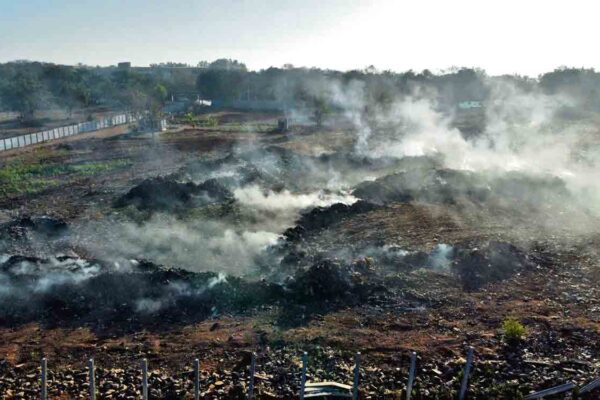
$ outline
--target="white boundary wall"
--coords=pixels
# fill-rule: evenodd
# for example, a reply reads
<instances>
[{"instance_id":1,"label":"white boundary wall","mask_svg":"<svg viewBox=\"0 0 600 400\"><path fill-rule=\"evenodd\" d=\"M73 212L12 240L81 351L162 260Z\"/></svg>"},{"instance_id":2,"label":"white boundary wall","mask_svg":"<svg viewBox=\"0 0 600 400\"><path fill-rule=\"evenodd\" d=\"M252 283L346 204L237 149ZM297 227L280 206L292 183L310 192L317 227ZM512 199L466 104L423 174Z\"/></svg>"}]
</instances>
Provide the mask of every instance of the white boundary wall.
<instances>
[{"instance_id":1,"label":"white boundary wall","mask_svg":"<svg viewBox=\"0 0 600 400\"><path fill-rule=\"evenodd\" d=\"M0 139L0 151L10 150L62 138L107 128L114 126L123 125L137 120L137 118L129 114L120 114L108 118L55 128L47 130L4 139Z\"/></svg>"}]
</instances>

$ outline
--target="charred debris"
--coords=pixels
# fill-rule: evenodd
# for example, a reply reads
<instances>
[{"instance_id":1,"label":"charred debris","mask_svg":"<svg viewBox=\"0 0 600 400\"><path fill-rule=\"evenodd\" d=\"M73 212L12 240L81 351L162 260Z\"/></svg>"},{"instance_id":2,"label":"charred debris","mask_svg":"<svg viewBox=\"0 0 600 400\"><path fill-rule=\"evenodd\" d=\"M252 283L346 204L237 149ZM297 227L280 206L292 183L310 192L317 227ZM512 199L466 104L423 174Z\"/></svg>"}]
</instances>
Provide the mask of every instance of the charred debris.
<instances>
[{"instance_id":1,"label":"charred debris","mask_svg":"<svg viewBox=\"0 0 600 400\"><path fill-rule=\"evenodd\" d=\"M357 200L352 204L336 204L304 210L293 226L283 232L277 244L267 248L256 261L253 274L233 276L210 272L194 272L174 266L158 265L151 260L135 259L119 264L106 257L89 258L68 245L72 229L67 222L46 216L19 218L0 226L0 235L4 247L0 256L0 324L7 325L36 321L52 324L89 324L99 327L117 323L129 328L157 322L184 323L226 313L246 313L265 307L282 309L281 323L301 323L313 313L354 305L377 306L403 297L410 283L402 277L414 270L423 269L450 277L464 290L477 290L489 283L509 279L516 274L551 264L552 260L506 242L490 240L486 242L441 244L427 251L407 250L389 243L357 242L335 251L307 245L340 222L403 202L450 203L468 202L482 206L492 201L533 201L550 195L566 198L568 194L560 180L542 178L536 181L519 175L498 178L439 168L436 160L424 157L398 160L368 158L336 153L318 156L307 156L279 147L270 147L265 150L231 154L225 158L195 162L173 175L146 179L115 200L115 210L131 207L148 212L178 213L207 206L230 207L236 203L235 189L252 183L273 191L289 190L297 192L322 186L330 171L358 170L370 175L379 174L377 179L358 182L352 191ZM35 254L31 245L40 238L56 245L55 253ZM411 306L432 306L413 299ZM527 193L527 198L515 198L515 193Z\"/></svg>"}]
</instances>

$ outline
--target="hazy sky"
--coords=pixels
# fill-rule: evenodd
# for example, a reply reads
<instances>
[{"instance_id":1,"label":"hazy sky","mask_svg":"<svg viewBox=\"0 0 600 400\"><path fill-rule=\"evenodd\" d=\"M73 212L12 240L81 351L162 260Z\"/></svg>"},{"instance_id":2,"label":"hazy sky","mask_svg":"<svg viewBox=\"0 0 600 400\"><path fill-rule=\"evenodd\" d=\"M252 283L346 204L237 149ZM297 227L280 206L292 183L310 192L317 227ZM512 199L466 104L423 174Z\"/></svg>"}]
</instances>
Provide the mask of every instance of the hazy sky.
<instances>
[{"instance_id":1,"label":"hazy sky","mask_svg":"<svg viewBox=\"0 0 600 400\"><path fill-rule=\"evenodd\" d=\"M407 70L428 68L435 71L453 66L482 67L492 74L511 73L534 75L563 65L600 68L599 29L600 8L597 1L511 0L371 0L99 0L0 0L0 61L27 59L69 64L111 65L121 61L131 61L135 66L170 61L192 63L224 57L239 59L254 69L291 63L297 66L313 66L345 70L366 67L371 64L380 69Z\"/></svg>"}]
</instances>

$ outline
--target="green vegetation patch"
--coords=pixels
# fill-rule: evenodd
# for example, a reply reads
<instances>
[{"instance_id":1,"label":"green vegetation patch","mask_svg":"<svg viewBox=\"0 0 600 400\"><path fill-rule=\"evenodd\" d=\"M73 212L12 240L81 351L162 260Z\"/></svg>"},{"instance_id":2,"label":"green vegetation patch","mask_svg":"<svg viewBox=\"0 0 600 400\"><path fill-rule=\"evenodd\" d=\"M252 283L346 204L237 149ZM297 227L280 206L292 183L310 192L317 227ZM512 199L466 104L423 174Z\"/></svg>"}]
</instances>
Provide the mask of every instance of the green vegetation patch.
<instances>
[{"instance_id":1,"label":"green vegetation patch","mask_svg":"<svg viewBox=\"0 0 600 400\"><path fill-rule=\"evenodd\" d=\"M129 166L132 164L130 160L124 159L119 159L106 162L94 162L82 164L68 166L71 172L77 173L88 176L120 168Z\"/></svg>"},{"instance_id":2,"label":"green vegetation patch","mask_svg":"<svg viewBox=\"0 0 600 400\"><path fill-rule=\"evenodd\" d=\"M508 318L503 321L502 326L502 330L504 335L504 339L506 343L510 344L514 344L518 343L524 339L527 335L527 331L525 327L517 320L513 318Z\"/></svg>"},{"instance_id":3,"label":"green vegetation patch","mask_svg":"<svg viewBox=\"0 0 600 400\"><path fill-rule=\"evenodd\" d=\"M71 176L91 176L131 165L131 161L124 159L118 159L102 162L94 162L79 164L64 164L41 162L26 163L22 160L16 160L7 164L0 168L0 195L6 196L24 194L33 194L61 184L61 180L67 175L67 181L69 181Z\"/></svg>"}]
</instances>

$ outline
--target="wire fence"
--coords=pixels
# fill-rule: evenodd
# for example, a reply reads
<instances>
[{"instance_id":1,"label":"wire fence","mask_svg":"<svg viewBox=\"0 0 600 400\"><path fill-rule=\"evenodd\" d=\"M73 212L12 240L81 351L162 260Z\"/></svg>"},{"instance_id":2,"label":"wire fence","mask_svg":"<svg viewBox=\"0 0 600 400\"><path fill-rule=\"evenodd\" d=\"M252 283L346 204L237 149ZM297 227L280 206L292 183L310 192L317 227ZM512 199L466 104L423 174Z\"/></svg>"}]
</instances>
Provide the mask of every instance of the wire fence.
<instances>
[{"instance_id":1,"label":"wire fence","mask_svg":"<svg viewBox=\"0 0 600 400\"><path fill-rule=\"evenodd\" d=\"M130 123L139 120L136 116L129 114L120 114L111 117L64 126L18 136L0 139L0 152L24 147L72 136L80 134L99 130Z\"/></svg>"},{"instance_id":2,"label":"wire fence","mask_svg":"<svg viewBox=\"0 0 600 400\"><path fill-rule=\"evenodd\" d=\"M352 386L331 382L308 382L307 373L309 360L308 353L302 352L302 363L300 374L300 384L296 398L303 400L310 398L350 398L354 400L360 400L361 352L355 353L354 361ZM581 395L596 391L600 388L600 377L599 377L580 387L573 382L567 382L563 384L531 393L523 397L526 400L542 399L546 397L576 391ZM457 397L458 400L466 400L468 396L469 382L474 366L474 347L468 347L465 362L461 369L462 375L460 390ZM408 400L418 395L413 385L418 374L417 357L416 351L410 353L410 366L406 380L406 390L401 398ZM245 396L249 400L255 399L255 377L257 364L257 354L252 352L247 379L248 383ZM48 369L47 358L42 358L40 368L40 394L41 400L48 400ZM88 376L89 400L95 400L98 391L93 359L88 359ZM143 400L149 400L148 360L144 358L141 362L142 379L139 389ZM201 391L200 378L200 364L199 359L194 359L193 372L191 377L193 382L193 399L199 400Z\"/></svg>"}]
</instances>

